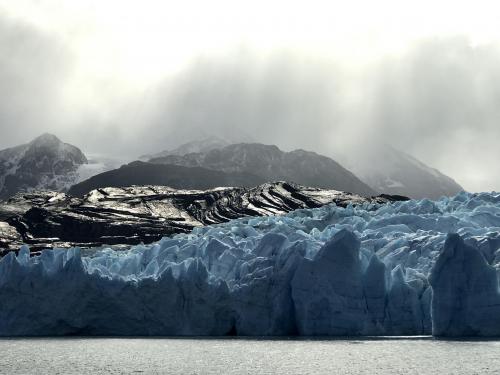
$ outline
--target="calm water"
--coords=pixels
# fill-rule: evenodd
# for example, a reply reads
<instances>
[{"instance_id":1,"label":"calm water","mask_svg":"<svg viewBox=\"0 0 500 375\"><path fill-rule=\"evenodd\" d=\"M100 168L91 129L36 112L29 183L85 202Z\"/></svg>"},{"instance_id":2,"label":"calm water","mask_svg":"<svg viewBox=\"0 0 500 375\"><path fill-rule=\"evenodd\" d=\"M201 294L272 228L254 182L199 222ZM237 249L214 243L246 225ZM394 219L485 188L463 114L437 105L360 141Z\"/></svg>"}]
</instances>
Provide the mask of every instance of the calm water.
<instances>
[{"instance_id":1,"label":"calm water","mask_svg":"<svg viewBox=\"0 0 500 375\"><path fill-rule=\"evenodd\" d=\"M153 374L162 373L187 374L399 374L500 374L500 341L439 341L428 338L413 339L341 340L270 340L222 339L77 338L51 339L0 339L0 374L104 374L137 373Z\"/></svg>"}]
</instances>

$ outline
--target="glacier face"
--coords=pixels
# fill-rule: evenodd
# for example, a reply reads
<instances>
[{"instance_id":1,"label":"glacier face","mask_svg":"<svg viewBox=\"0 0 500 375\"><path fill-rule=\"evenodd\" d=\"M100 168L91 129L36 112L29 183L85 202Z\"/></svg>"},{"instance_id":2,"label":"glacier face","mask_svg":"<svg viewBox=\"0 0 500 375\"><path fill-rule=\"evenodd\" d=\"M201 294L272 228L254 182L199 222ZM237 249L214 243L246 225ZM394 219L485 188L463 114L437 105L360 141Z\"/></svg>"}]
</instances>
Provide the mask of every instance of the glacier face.
<instances>
[{"instance_id":1,"label":"glacier face","mask_svg":"<svg viewBox=\"0 0 500 375\"><path fill-rule=\"evenodd\" d=\"M237 219L224 224L197 228L190 233L164 238L155 244L138 246L119 252L108 249L81 250L77 248L46 250L39 256L29 257L28 247L23 247L17 256L12 252L0 260L0 335L271 335L401 335L434 334L438 336L480 335L487 336L500 335L500 302L498 279L500 267L500 193L462 194L437 201L425 200L341 207L330 205L315 209L303 209L281 216Z\"/></svg>"}]
</instances>

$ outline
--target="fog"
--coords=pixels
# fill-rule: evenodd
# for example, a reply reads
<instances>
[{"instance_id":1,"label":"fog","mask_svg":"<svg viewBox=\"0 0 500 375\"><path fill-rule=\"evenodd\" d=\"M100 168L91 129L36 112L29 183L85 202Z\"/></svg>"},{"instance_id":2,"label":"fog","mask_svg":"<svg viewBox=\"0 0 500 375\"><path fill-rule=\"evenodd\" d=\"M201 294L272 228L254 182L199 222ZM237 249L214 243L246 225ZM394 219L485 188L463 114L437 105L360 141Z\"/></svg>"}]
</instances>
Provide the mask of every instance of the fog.
<instances>
[{"instance_id":1,"label":"fog","mask_svg":"<svg viewBox=\"0 0 500 375\"><path fill-rule=\"evenodd\" d=\"M201 46L196 44L194 37L177 45L181 59L169 43L161 44L163 33L156 29L147 49L142 49L140 58L128 54L127 41L105 38L104 32L86 19L59 28L47 27L58 23L23 16L34 7L33 2L22 2L26 7L12 10L6 3L0 6L0 149L26 142L44 132L50 132L88 152L133 157L170 148L187 141L215 135L234 141L254 141L277 145L286 150L302 148L330 155L345 153L361 158L368 144L386 143L412 154L426 163L451 176L471 191L500 190L500 146L500 42L494 37L477 40L477 35L461 31L460 27L447 32L422 33L391 44L390 48L384 48L382 42L389 37L383 35L374 49L369 38L338 43L328 39L312 49L303 47L323 33L294 43L300 32L282 43L277 40L269 45L239 35L229 42L224 39ZM83 25L94 25L93 38L89 37ZM94 49L100 36L101 31L105 42ZM179 48L185 44L194 45L190 50Z\"/></svg>"}]
</instances>

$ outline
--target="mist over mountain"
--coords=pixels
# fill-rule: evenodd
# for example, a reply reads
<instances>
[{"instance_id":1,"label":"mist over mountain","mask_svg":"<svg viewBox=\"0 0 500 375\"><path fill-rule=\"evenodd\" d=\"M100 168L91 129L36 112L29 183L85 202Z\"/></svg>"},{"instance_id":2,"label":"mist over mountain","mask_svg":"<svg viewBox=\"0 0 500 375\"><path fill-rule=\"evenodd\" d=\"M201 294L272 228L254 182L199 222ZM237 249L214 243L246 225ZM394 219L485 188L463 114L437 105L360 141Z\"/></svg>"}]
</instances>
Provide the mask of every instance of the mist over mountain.
<instances>
[{"instance_id":1,"label":"mist over mountain","mask_svg":"<svg viewBox=\"0 0 500 375\"><path fill-rule=\"evenodd\" d=\"M219 149L225 147L233 142L214 136L210 137L191 141L183 144L171 150L166 150L152 154L147 155L143 155L138 158L141 160L146 161L163 157L171 155L176 155L181 156L192 153L208 152L215 149Z\"/></svg>"},{"instance_id":2,"label":"mist over mountain","mask_svg":"<svg viewBox=\"0 0 500 375\"><path fill-rule=\"evenodd\" d=\"M372 188L378 192L389 194L398 194L417 199L427 198L438 199L443 196L453 196L464 190L455 180L436 169L428 166L411 155L384 144L377 144L365 148L363 152L363 159L354 154L339 155L338 160Z\"/></svg>"},{"instance_id":3,"label":"mist over mountain","mask_svg":"<svg viewBox=\"0 0 500 375\"><path fill-rule=\"evenodd\" d=\"M150 161L156 163L163 163L190 166L203 166L207 168L229 171L244 170L270 178L274 175L303 180L305 184L324 184L329 185L334 176L331 171L321 170L320 161L325 161L330 158L317 156L317 159L309 161L314 165L305 165L308 158L314 158L314 153L298 150L287 153L276 152L276 146L272 147L258 144L236 144L228 145L229 142L216 137L212 137L206 140L191 141L171 150L166 150L156 154ZM436 199L442 196L453 196L464 189L452 179L436 169L426 165L412 156L385 144L364 147L362 155L356 153L348 154L336 153L334 159L377 193L401 195L416 198L429 198ZM280 170L279 163L287 166ZM342 184L341 179L337 179L336 184ZM308 175L299 175L302 172Z\"/></svg>"}]
</instances>

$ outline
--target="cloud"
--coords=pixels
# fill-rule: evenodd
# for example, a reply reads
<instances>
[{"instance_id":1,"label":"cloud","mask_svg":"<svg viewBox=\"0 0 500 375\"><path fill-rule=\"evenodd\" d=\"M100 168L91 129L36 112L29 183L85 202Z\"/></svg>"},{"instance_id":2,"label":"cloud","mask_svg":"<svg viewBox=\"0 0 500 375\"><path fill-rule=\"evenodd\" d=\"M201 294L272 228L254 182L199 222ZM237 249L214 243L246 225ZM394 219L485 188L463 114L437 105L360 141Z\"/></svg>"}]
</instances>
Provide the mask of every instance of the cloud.
<instances>
[{"instance_id":1,"label":"cloud","mask_svg":"<svg viewBox=\"0 0 500 375\"><path fill-rule=\"evenodd\" d=\"M232 54L232 58L219 60L201 59L194 63L180 75L164 83L163 87L156 90L156 113L150 125L161 138L173 142L185 141L196 134L214 134L238 141L258 141L268 143L278 142L283 147L296 147L299 143L306 148L315 148L321 139L318 135L329 133L336 124L336 112L339 92L335 89L336 81L335 66L317 60L304 58L288 52L278 53L263 60L247 51Z\"/></svg>"},{"instance_id":2,"label":"cloud","mask_svg":"<svg viewBox=\"0 0 500 375\"><path fill-rule=\"evenodd\" d=\"M333 53L309 53L293 48L276 48L265 52L248 46L228 50L217 55L205 54L194 59L176 74L160 78L148 85L131 86L129 77L100 75L79 70L82 62L77 59L79 45L67 35L54 34L16 20L0 17L0 86L3 94L0 103L0 149L25 142L42 132L54 132L63 139L92 152L119 154L128 158L173 147L188 140L214 134L236 141L254 141L277 144L284 149L303 148L330 155L342 152L364 159L366 144L384 142L406 151L455 178L469 190L500 190L500 173L495 161L499 159L500 117L500 46L496 43L473 45L466 37L427 38L407 45L404 53L385 55L365 61L335 58Z\"/></svg>"},{"instance_id":3,"label":"cloud","mask_svg":"<svg viewBox=\"0 0 500 375\"><path fill-rule=\"evenodd\" d=\"M215 134L238 140L253 140L266 143L275 143L287 149L301 147L332 155L342 151L363 159L367 143L385 142L413 154L427 163L451 175L470 190L500 189L500 180L495 163L500 155L496 142L500 137L500 75L498 68L500 61L500 48L496 45L473 46L466 37L422 40L411 46L405 54L385 58L377 62L352 69L337 62L319 57L305 57L292 52L276 52L264 59L248 51L232 54L230 59L212 60L202 59L185 70L183 74L167 82L155 92L157 105L152 110L156 112L149 126L166 148L199 135Z\"/></svg>"},{"instance_id":4,"label":"cloud","mask_svg":"<svg viewBox=\"0 0 500 375\"><path fill-rule=\"evenodd\" d=\"M498 68L500 61L500 46L496 44L474 46L465 38L432 39L421 42L415 46L402 59L385 61L375 73L372 85L374 100L372 107L373 119L373 127L387 136L390 142L398 147L403 148L454 176L471 190L500 189L500 178L495 161L500 157L497 141L500 137L500 72Z\"/></svg>"},{"instance_id":5,"label":"cloud","mask_svg":"<svg viewBox=\"0 0 500 375\"><path fill-rule=\"evenodd\" d=\"M28 25L13 21L4 17L0 17L0 85L1 89L0 112L0 147L8 147L28 140L41 129L56 130L61 126L58 113L61 108L61 104L64 93L65 77L71 69L71 55L59 38L44 34Z\"/></svg>"}]
</instances>

